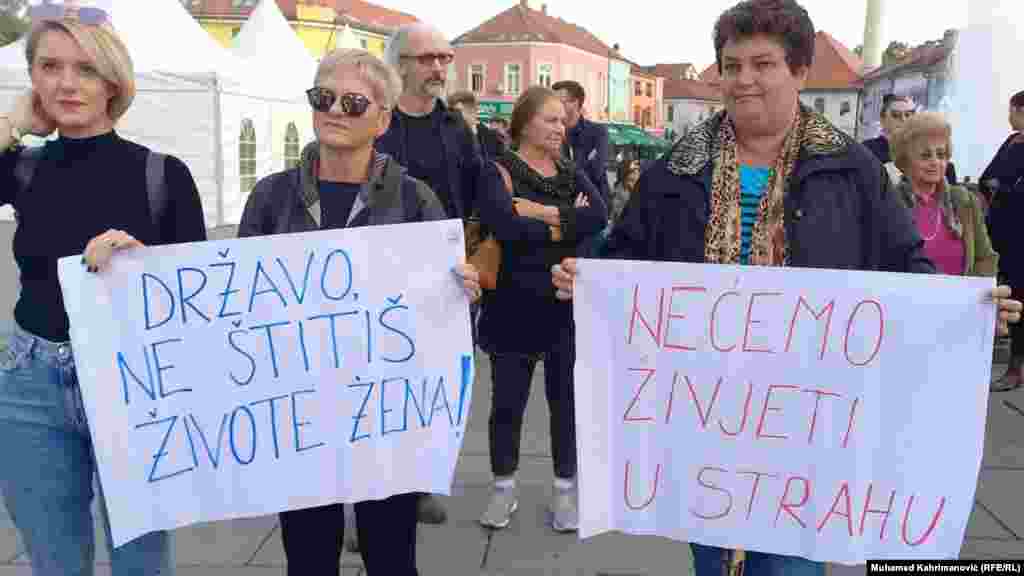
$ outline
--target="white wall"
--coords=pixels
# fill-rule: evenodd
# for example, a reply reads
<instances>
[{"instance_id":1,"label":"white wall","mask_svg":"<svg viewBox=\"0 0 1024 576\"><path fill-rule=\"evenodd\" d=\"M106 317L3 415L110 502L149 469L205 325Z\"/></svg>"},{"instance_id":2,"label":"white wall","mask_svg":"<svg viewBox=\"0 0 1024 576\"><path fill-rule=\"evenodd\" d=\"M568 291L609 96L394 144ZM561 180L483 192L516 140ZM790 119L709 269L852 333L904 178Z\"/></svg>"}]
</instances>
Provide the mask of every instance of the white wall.
<instances>
[{"instance_id":1,"label":"white wall","mask_svg":"<svg viewBox=\"0 0 1024 576\"><path fill-rule=\"evenodd\" d=\"M694 126L711 115L714 111L722 108L722 103L699 100L685 99L665 99L663 105L663 116L666 128L671 128L676 134L681 135ZM668 109L672 108L672 122L668 121L669 116Z\"/></svg>"},{"instance_id":2,"label":"white wall","mask_svg":"<svg viewBox=\"0 0 1024 576\"><path fill-rule=\"evenodd\" d=\"M852 137L856 136L856 128L858 104L858 92L853 90L844 91L806 91L801 93L800 98L805 105L813 109L815 101L819 98L824 98L825 102L824 114L832 124ZM844 102L848 104L848 113L842 114L842 108Z\"/></svg>"}]
</instances>

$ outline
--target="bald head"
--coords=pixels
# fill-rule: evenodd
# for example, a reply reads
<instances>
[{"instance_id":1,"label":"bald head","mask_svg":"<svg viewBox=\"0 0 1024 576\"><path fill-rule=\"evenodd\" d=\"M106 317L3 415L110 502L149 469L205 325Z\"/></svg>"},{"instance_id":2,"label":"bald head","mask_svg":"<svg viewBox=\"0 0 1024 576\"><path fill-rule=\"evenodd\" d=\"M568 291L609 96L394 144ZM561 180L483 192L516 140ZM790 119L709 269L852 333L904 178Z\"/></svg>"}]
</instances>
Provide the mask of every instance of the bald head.
<instances>
[{"instance_id":1,"label":"bald head","mask_svg":"<svg viewBox=\"0 0 1024 576\"><path fill-rule=\"evenodd\" d=\"M400 27L392 36L388 44L385 55L386 61L397 69L403 81L405 93L424 97L428 96L441 97L447 78L447 68L455 56L452 47L442 32L435 26L423 22Z\"/></svg>"}]
</instances>

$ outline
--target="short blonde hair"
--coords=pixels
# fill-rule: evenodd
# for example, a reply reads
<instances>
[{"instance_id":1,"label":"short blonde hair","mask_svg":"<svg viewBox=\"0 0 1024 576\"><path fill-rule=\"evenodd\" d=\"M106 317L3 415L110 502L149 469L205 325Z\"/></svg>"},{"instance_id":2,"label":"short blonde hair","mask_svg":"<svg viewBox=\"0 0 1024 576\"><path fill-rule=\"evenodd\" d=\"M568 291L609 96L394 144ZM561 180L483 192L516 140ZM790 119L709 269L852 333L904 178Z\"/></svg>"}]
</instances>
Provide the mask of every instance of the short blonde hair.
<instances>
[{"instance_id":1,"label":"short blonde hair","mask_svg":"<svg viewBox=\"0 0 1024 576\"><path fill-rule=\"evenodd\" d=\"M114 122L118 121L128 109L132 103L136 94L136 88L133 62L126 47L110 25L85 25L73 19L43 20L33 26L27 38L26 47L26 59L31 72L39 42L45 33L51 31L59 31L71 35L90 59L100 76L115 88L113 96L108 105L108 114Z\"/></svg>"},{"instance_id":2,"label":"short blonde hair","mask_svg":"<svg viewBox=\"0 0 1024 576\"><path fill-rule=\"evenodd\" d=\"M402 90L402 82L395 69L368 51L357 49L336 49L323 57L318 67L314 82L319 81L339 68L354 68L373 91L373 96L378 105L387 110L391 110L396 104Z\"/></svg>"},{"instance_id":3,"label":"short blonde hair","mask_svg":"<svg viewBox=\"0 0 1024 576\"><path fill-rule=\"evenodd\" d=\"M952 156L951 126L942 114L937 112L922 112L914 115L905 121L901 129L890 137L890 146L893 160L897 168L905 174L909 174L911 160L917 144L922 140L928 138L939 138L945 141L947 155Z\"/></svg>"}]
</instances>

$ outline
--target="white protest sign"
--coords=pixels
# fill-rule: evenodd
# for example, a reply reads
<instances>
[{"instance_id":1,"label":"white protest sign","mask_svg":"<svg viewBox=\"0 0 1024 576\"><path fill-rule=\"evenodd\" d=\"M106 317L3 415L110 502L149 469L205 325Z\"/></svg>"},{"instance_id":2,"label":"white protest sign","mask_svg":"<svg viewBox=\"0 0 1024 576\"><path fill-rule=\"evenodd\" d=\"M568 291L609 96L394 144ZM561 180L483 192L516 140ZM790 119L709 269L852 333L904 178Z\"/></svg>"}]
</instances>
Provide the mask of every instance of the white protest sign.
<instances>
[{"instance_id":1,"label":"white protest sign","mask_svg":"<svg viewBox=\"0 0 1024 576\"><path fill-rule=\"evenodd\" d=\"M338 502L352 502L417 491L448 494L471 402L473 361L468 299L452 268L465 259L462 223L452 220L145 248L117 255L106 272L87 274L78 257L59 261L59 274L71 327L72 345L116 546L148 532L207 521L259 515Z\"/></svg>"},{"instance_id":2,"label":"white protest sign","mask_svg":"<svg viewBox=\"0 0 1024 576\"><path fill-rule=\"evenodd\" d=\"M995 323L995 305L985 300L994 280L942 276L666 263L581 260L574 295L577 347L575 378L580 485L580 535L584 538L610 530L850 564L872 559L957 557L973 503L982 452Z\"/></svg>"}]
</instances>

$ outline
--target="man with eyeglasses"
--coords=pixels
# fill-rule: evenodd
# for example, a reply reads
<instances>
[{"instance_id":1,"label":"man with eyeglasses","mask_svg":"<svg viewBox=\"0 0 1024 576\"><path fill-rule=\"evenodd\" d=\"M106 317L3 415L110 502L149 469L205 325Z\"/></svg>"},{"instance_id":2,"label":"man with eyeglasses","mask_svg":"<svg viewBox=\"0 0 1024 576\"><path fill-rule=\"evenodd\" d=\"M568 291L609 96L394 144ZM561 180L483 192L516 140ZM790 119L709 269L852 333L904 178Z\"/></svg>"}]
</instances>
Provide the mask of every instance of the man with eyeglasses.
<instances>
[{"instance_id":1,"label":"man with eyeglasses","mask_svg":"<svg viewBox=\"0 0 1024 576\"><path fill-rule=\"evenodd\" d=\"M898 184L903 174L895 167L892 159L888 137L894 134L903 127L905 121L916 113L916 107L913 101L909 96L892 94L886 94L883 98L880 119L884 133L876 138L862 142L866 147L873 152L886 168L892 180ZM946 178L949 184L956 184L956 172L952 161L947 163Z\"/></svg>"},{"instance_id":2,"label":"man with eyeglasses","mask_svg":"<svg viewBox=\"0 0 1024 576\"><path fill-rule=\"evenodd\" d=\"M474 137L458 112L449 109L443 100L447 78L447 70L454 58L454 51L441 31L427 24L415 24L397 29L386 50L385 60L398 71L403 83L403 91L393 112L390 128L376 143L377 150L388 154L406 167L411 176L428 183L438 196L449 217L466 219L472 214L475 196L475 185L480 167L480 158L474 147Z\"/></svg>"}]
</instances>

